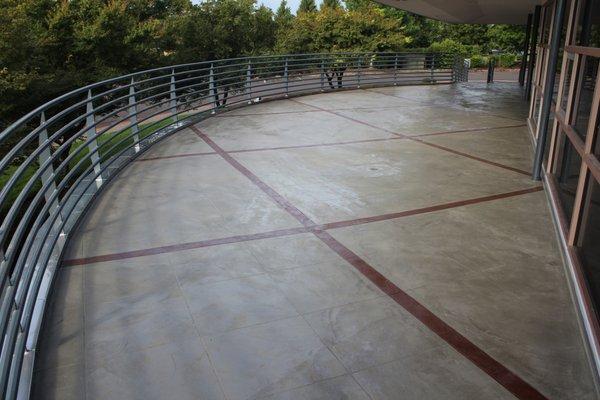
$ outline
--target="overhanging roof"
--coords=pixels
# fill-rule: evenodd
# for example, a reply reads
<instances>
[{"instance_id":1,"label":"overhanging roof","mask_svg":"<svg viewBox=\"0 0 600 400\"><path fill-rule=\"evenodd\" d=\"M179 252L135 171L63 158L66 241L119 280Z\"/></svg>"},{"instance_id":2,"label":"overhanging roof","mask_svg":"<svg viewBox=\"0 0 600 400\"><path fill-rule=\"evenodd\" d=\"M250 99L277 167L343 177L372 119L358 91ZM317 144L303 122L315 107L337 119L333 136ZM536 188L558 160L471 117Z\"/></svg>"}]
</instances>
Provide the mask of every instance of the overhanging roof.
<instances>
[{"instance_id":1,"label":"overhanging roof","mask_svg":"<svg viewBox=\"0 0 600 400\"><path fill-rule=\"evenodd\" d=\"M543 1L537 0L374 0L380 3L421 15L435 19L453 23L510 24L525 24L528 13L532 13L535 6L543 3Z\"/></svg>"}]
</instances>

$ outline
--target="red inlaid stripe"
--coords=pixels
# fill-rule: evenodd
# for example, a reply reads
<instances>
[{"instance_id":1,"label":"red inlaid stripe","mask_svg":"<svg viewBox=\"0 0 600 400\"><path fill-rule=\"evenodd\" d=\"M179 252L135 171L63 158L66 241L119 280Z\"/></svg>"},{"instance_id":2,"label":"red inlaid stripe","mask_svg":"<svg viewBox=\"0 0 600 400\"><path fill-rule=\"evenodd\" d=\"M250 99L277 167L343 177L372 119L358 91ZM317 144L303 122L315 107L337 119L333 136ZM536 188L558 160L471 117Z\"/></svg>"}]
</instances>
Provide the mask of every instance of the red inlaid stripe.
<instances>
[{"instance_id":1,"label":"red inlaid stripe","mask_svg":"<svg viewBox=\"0 0 600 400\"><path fill-rule=\"evenodd\" d=\"M178 158L190 157L201 156L210 155L214 155L217 153L213 152L199 152L197 153L191 153L181 154L169 155L152 157L140 158L135 161L140 162L151 161L160 160Z\"/></svg>"},{"instance_id":2,"label":"red inlaid stripe","mask_svg":"<svg viewBox=\"0 0 600 400\"><path fill-rule=\"evenodd\" d=\"M364 89L367 91L379 94L386 96L393 97L404 100L417 101L420 105L425 107L428 106L434 106L439 107L444 105L428 103L427 101L411 99L409 98L393 94L386 93L371 89ZM509 120L518 121L522 121L522 119L491 113L487 111L483 110L476 110L479 112L484 113L487 115ZM462 110L458 107L453 107L451 103L446 105L449 109L450 108L457 110ZM511 81L496 81L499 82L513 82Z\"/></svg>"},{"instance_id":3,"label":"red inlaid stripe","mask_svg":"<svg viewBox=\"0 0 600 400\"><path fill-rule=\"evenodd\" d=\"M218 154L233 167L245 176L270 197L280 206L305 226L311 226L316 225L305 214L290 203L274 190L220 147L211 139L197 128L193 126L190 128L203 140Z\"/></svg>"},{"instance_id":4,"label":"red inlaid stripe","mask_svg":"<svg viewBox=\"0 0 600 400\"><path fill-rule=\"evenodd\" d=\"M64 266L82 265L99 262L119 260L180 251L198 248L214 246L284 236L289 236L309 232L313 229L326 230L358 225L399 218L463 206L512 197L544 190L540 185L532 188L476 198L452 202L416 209L399 212L335 222L319 225L285 229L264 232L255 234L241 235L180 244L169 245L118 253L113 253L84 258L71 259L63 261Z\"/></svg>"},{"instance_id":5,"label":"red inlaid stripe","mask_svg":"<svg viewBox=\"0 0 600 400\"><path fill-rule=\"evenodd\" d=\"M320 229L327 230L382 221L400 218L415 215L432 212L469 205L496 200L513 197L536 192L544 190L542 186L536 186L536 187L486 196L436 205L415 209L399 212L342 221L324 224L317 227Z\"/></svg>"},{"instance_id":6,"label":"red inlaid stripe","mask_svg":"<svg viewBox=\"0 0 600 400\"><path fill-rule=\"evenodd\" d=\"M306 227L293 228L277 230L254 234L240 235L222 238L211 239L207 240L170 245L130 251L118 253L114 253L89 257L64 260L62 266L71 266L82 265L101 262L121 260L133 258L175 252L213 246L227 244L270 238L294 235L302 233L310 232L310 229Z\"/></svg>"},{"instance_id":7,"label":"red inlaid stripe","mask_svg":"<svg viewBox=\"0 0 600 400\"><path fill-rule=\"evenodd\" d=\"M418 319L426 326L492 378L502 385L519 399L547 399L542 394L513 372L497 361L442 320L380 273L363 259L337 240L327 232L313 227L311 232L379 288ZM236 169L245 176L300 222L306 226L314 226L314 222L287 200L227 153L197 128L191 128L210 146Z\"/></svg>"},{"instance_id":8,"label":"red inlaid stripe","mask_svg":"<svg viewBox=\"0 0 600 400\"><path fill-rule=\"evenodd\" d=\"M447 343L518 398L522 400L548 400L545 396L513 372L492 357L429 310L415 299L398 287L360 257L338 241L327 232L315 230L315 235L321 239L324 243L348 262L401 306Z\"/></svg>"},{"instance_id":9,"label":"red inlaid stripe","mask_svg":"<svg viewBox=\"0 0 600 400\"><path fill-rule=\"evenodd\" d=\"M242 117L251 116L274 115L299 114L305 113L309 113L322 112L322 110L316 109L311 110L299 110L291 111L269 112L264 112L236 114L231 114L230 112L226 112L218 114L213 117L220 118L227 118ZM425 104L412 104L410 105L384 106L380 107L364 107L342 108L337 108L332 111L340 111L363 110L371 110L392 109L405 108L409 107L412 108L425 107L429 106ZM292 101L292 99L288 99Z\"/></svg>"},{"instance_id":10,"label":"red inlaid stripe","mask_svg":"<svg viewBox=\"0 0 600 400\"><path fill-rule=\"evenodd\" d=\"M426 145L432 147L448 152L464 157L484 163L490 165L501 168L521 174L529 176L531 173L530 171L526 171L489 160L466 153L462 152L443 146L425 141L419 138L411 137L410 139L416 142L418 142Z\"/></svg>"},{"instance_id":11,"label":"red inlaid stripe","mask_svg":"<svg viewBox=\"0 0 600 400\"><path fill-rule=\"evenodd\" d=\"M447 147L427 142L419 138L419 135L411 136L403 134L384 128L350 117L344 115L340 113L324 109L323 108L305 103L298 100L290 100L301 104L310 106L355 122L364 125L404 138L445 151L490 165L526 175L530 175L530 172L522 170L475 156L470 154L451 149ZM490 128L485 128L481 130L486 130ZM442 132L438 133L442 135Z\"/></svg>"},{"instance_id":12,"label":"red inlaid stripe","mask_svg":"<svg viewBox=\"0 0 600 400\"><path fill-rule=\"evenodd\" d=\"M223 158L233 167L245 176L279 205L305 226L296 228L267 232L262 234L246 235L159 247L155 248L67 261L64 265L78 265L94 262L107 261L197 248L215 245L311 232L330 248L414 316L432 331L520 399L546 399L542 394L517 375L497 361L442 320L380 273L363 259L341 243L323 229L317 228L312 220L235 159L194 126L192 129ZM356 220L352 224L365 223L454 207L539 191L541 187L536 187L519 191L434 206L408 212L389 214L382 216ZM341 227L345 221L328 227Z\"/></svg>"},{"instance_id":13,"label":"red inlaid stripe","mask_svg":"<svg viewBox=\"0 0 600 400\"><path fill-rule=\"evenodd\" d=\"M511 128L515 128L526 127L526 124L516 124L512 125L506 125L494 127L476 128L471 128L459 130L447 131L443 131L421 134L410 136L415 138L431 136L435 136L447 134L460 133L464 133L484 131L486 132L495 130Z\"/></svg>"}]
</instances>

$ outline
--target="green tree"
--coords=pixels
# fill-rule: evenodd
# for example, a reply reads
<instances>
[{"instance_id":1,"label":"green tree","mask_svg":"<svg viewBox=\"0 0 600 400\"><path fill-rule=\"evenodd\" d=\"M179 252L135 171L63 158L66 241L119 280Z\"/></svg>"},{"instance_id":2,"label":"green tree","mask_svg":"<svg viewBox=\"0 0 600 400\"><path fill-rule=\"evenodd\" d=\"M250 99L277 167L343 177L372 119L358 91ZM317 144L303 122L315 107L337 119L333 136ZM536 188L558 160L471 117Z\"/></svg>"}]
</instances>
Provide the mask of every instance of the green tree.
<instances>
[{"instance_id":1,"label":"green tree","mask_svg":"<svg viewBox=\"0 0 600 400\"><path fill-rule=\"evenodd\" d=\"M301 0L296 14L313 12L317 10L317 6L316 5L315 0Z\"/></svg>"},{"instance_id":2,"label":"green tree","mask_svg":"<svg viewBox=\"0 0 600 400\"><path fill-rule=\"evenodd\" d=\"M274 16L274 20L279 30L280 29L285 28L290 25L294 18L290 8L288 5L286 0L282 0Z\"/></svg>"},{"instance_id":3,"label":"green tree","mask_svg":"<svg viewBox=\"0 0 600 400\"><path fill-rule=\"evenodd\" d=\"M507 25L492 25L488 27L486 36L488 43L488 47L491 49L497 49L506 52L515 53L523 50L523 48L525 37L525 30L523 26Z\"/></svg>"},{"instance_id":4,"label":"green tree","mask_svg":"<svg viewBox=\"0 0 600 400\"><path fill-rule=\"evenodd\" d=\"M301 13L297 16L291 29L280 33L275 49L277 52L296 53L346 51L396 51L405 47L407 39L404 35L402 26L397 19L387 17L375 8L357 11L347 11L341 8L335 9L325 7L317 12Z\"/></svg>"},{"instance_id":5,"label":"green tree","mask_svg":"<svg viewBox=\"0 0 600 400\"><path fill-rule=\"evenodd\" d=\"M363 10L371 8L375 8L379 7L379 5L370 0L344 0L346 7L347 10L352 11Z\"/></svg>"},{"instance_id":6,"label":"green tree","mask_svg":"<svg viewBox=\"0 0 600 400\"><path fill-rule=\"evenodd\" d=\"M254 10L253 27L251 35L252 43L251 53L256 55L267 54L271 52L275 44L276 36L276 32L278 28L278 25L274 19L273 11L269 8L263 5Z\"/></svg>"},{"instance_id":7,"label":"green tree","mask_svg":"<svg viewBox=\"0 0 600 400\"><path fill-rule=\"evenodd\" d=\"M323 2L321 6L321 8L328 7L334 9L340 8L341 4L339 0L323 0Z\"/></svg>"},{"instance_id":8,"label":"green tree","mask_svg":"<svg viewBox=\"0 0 600 400\"><path fill-rule=\"evenodd\" d=\"M462 44L458 42L451 39L445 39L440 42L436 42L431 44L429 48L432 52L441 53L446 53L462 55L466 55L468 52L466 47Z\"/></svg>"}]
</instances>

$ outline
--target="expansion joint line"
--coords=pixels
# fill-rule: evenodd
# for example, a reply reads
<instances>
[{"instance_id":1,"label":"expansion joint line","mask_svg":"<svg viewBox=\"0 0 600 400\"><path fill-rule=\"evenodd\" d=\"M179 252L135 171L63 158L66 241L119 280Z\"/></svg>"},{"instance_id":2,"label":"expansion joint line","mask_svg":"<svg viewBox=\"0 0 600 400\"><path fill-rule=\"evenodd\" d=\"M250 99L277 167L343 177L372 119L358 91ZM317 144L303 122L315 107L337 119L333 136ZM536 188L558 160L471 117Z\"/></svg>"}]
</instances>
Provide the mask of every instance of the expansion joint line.
<instances>
[{"instance_id":1,"label":"expansion joint line","mask_svg":"<svg viewBox=\"0 0 600 400\"><path fill-rule=\"evenodd\" d=\"M205 134L193 125L191 129L209 146L235 169L242 174L311 232L332 250L345 260L386 294L447 343L518 398L523 400L546 399L546 397L520 377L492 357L433 313L379 272L367 262L336 239L329 233L316 225L310 218L224 150Z\"/></svg>"}]
</instances>

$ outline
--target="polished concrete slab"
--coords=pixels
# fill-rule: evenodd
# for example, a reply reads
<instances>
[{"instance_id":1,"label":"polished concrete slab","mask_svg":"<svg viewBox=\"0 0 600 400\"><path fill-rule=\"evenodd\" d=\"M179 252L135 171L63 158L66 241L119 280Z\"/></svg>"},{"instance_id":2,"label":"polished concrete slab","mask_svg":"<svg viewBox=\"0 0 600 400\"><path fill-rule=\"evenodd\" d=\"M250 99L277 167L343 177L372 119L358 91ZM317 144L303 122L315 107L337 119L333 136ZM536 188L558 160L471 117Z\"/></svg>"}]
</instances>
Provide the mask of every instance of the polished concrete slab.
<instances>
[{"instance_id":1,"label":"polished concrete slab","mask_svg":"<svg viewBox=\"0 0 600 400\"><path fill-rule=\"evenodd\" d=\"M532 150L523 118L526 107L516 84L392 87L329 93L261 103L214 116L163 140L122 171L89 209L67 251L46 316L34 378L33 399L480 399L538 398L559 399L598 399L589 367L543 190L528 177ZM458 347L453 330L464 338Z\"/></svg>"}]
</instances>

